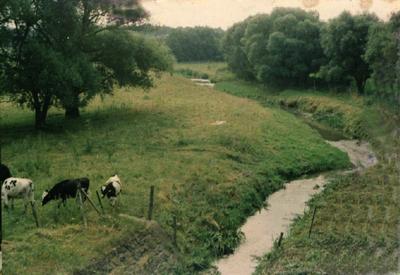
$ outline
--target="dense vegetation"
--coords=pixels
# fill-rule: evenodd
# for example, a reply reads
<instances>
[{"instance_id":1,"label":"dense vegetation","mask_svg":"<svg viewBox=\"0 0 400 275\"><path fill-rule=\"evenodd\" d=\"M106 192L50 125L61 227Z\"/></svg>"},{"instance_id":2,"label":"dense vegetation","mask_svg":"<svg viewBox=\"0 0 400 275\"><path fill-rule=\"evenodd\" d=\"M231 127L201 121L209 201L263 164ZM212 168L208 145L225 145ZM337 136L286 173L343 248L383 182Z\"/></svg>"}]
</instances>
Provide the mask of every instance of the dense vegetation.
<instances>
[{"instance_id":1,"label":"dense vegetation","mask_svg":"<svg viewBox=\"0 0 400 275\"><path fill-rule=\"evenodd\" d=\"M282 87L315 86L334 89L341 92L347 91L347 87L355 87L361 95L367 90L376 95L392 98L399 102L399 95L397 89L399 76L398 69L399 54L397 33L398 29L399 14L393 14L389 22L382 22L373 14L352 15L345 11L339 16L330 20L326 23L320 21L317 14L293 8L277 8L272 13L254 16L232 26L227 32L223 41L223 47L226 60L231 70L240 78L247 80L255 80L265 85Z\"/></svg>"},{"instance_id":2,"label":"dense vegetation","mask_svg":"<svg viewBox=\"0 0 400 275\"><path fill-rule=\"evenodd\" d=\"M292 115L277 109L268 109L248 100L235 97L206 88L198 87L183 78L164 76L150 92L127 88L116 91L114 97L106 97L103 102L99 96L85 108L78 122L64 122L61 111L51 110L49 117L50 131L35 133L30 125L33 118L29 111L22 111L7 103L1 103L2 124L0 130L3 136L3 161L7 163L15 175L31 177L36 184L36 199L42 191L61 179L87 175L91 180L92 193L112 174L117 172L123 180L124 188L120 206L113 212L113 218L99 219L96 213L87 206L90 231L78 226L81 222L79 212L74 201L70 201L66 209L57 210L54 203L38 209L42 228L36 230L31 216L19 216L23 202L18 201L14 212L4 215L4 254L7 259L4 263L5 272L45 274L56 268L61 272L71 272L88 264L89 259L100 256L111 250L117 240L127 235L140 237L141 227L136 230L131 223L115 216L120 213L145 218L150 184L156 186L155 218L168 234L172 234L171 226L172 216L177 215L179 225L178 240L180 260L169 264L183 272L189 272L205 268L217 257L232 251L240 241L240 234L237 230L246 217L261 207L266 196L281 187L284 181L308 173L340 168L349 164L345 154L329 146L312 130ZM211 125L218 120L227 121L222 126ZM147 254L151 245L144 243L142 247Z\"/></svg>"}]
</instances>

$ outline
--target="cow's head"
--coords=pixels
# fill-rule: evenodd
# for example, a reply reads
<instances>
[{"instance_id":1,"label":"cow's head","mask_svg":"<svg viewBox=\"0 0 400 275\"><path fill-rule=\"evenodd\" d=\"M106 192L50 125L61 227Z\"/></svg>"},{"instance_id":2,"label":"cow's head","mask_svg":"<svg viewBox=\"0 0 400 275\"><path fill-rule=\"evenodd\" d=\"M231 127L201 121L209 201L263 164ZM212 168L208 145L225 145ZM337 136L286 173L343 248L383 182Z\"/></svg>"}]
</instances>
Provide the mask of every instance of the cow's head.
<instances>
[{"instance_id":1,"label":"cow's head","mask_svg":"<svg viewBox=\"0 0 400 275\"><path fill-rule=\"evenodd\" d=\"M48 190L45 190L42 195L42 206L49 202L51 200L49 194L48 196L49 192Z\"/></svg>"}]
</instances>

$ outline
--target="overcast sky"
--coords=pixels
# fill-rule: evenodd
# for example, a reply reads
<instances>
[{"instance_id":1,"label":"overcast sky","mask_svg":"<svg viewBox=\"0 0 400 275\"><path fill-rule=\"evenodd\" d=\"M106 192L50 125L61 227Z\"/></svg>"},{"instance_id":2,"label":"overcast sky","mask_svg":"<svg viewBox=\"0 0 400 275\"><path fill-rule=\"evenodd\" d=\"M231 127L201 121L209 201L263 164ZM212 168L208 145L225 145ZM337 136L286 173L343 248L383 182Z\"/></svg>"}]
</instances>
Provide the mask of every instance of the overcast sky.
<instances>
[{"instance_id":1,"label":"overcast sky","mask_svg":"<svg viewBox=\"0 0 400 275\"><path fill-rule=\"evenodd\" d=\"M151 14L151 22L157 24L172 26L204 26L221 27L225 29L235 23L257 13L270 13L274 7L301 7L310 10L315 10L319 12L321 19L325 20L337 15L344 10L348 10L354 13L360 13L364 11L374 12L380 17L384 19L388 18L391 12L400 10L400 0L142 0L142 4Z\"/></svg>"}]
</instances>

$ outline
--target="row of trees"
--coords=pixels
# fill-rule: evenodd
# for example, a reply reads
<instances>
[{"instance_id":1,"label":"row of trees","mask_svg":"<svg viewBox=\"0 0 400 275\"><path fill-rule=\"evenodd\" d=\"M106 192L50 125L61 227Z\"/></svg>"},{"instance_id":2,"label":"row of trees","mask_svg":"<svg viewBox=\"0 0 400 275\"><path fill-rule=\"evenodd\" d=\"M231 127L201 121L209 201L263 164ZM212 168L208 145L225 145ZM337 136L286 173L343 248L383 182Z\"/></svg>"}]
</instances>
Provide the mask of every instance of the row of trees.
<instances>
[{"instance_id":1,"label":"row of trees","mask_svg":"<svg viewBox=\"0 0 400 275\"><path fill-rule=\"evenodd\" d=\"M222 49L222 40L225 33L222 29L218 29L207 27L182 27L174 28L166 26L154 25L148 23L127 27L130 29L158 39L163 42L169 47L176 58L178 62L190 62L213 61L223 61L224 59Z\"/></svg>"},{"instance_id":2,"label":"row of trees","mask_svg":"<svg viewBox=\"0 0 400 275\"><path fill-rule=\"evenodd\" d=\"M148 16L136 0L2 0L0 4L0 93L7 94L14 101L35 111L35 126L41 129L45 124L48 111L52 105L65 108L67 118L79 117L79 107L85 106L96 94L110 94L115 85L132 85L146 87L152 86L153 72L168 70L172 67L173 59L168 49L155 40L149 39L122 28L123 25L139 23Z\"/></svg>"},{"instance_id":3,"label":"row of trees","mask_svg":"<svg viewBox=\"0 0 400 275\"><path fill-rule=\"evenodd\" d=\"M355 84L360 94L364 93L366 84L368 79L387 91L394 92L398 86L400 67L399 58L398 37L400 14L393 14L389 22L385 23L381 21L374 15L370 14L352 15L346 12L326 23L320 21L317 13L291 8L277 8L269 15L264 14L251 17L242 22L236 24L227 31L223 41L223 49L229 66L239 77L250 80L256 80L269 85L306 85L318 81L339 87Z\"/></svg>"},{"instance_id":4,"label":"row of trees","mask_svg":"<svg viewBox=\"0 0 400 275\"><path fill-rule=\"evenodd\" d=\"M172 51L179 62L217 61L223 61L223 55L221 46L221 42L224 34L223 30L206 27L187 27L185 28L177 28L171 30L166 38L166 43Z\"/></svg>"}]
</instances>

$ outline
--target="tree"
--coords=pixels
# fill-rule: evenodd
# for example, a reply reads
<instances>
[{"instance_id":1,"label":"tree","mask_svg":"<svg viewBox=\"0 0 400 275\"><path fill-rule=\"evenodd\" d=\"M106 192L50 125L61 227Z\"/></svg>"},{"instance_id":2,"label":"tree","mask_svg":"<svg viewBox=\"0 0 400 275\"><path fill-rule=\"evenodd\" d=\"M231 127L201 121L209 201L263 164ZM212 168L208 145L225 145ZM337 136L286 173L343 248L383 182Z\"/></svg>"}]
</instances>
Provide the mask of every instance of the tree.
<instances>
[{"instance_id":1,"label":"tree","mask_svg":"<svg viewBox=\"0 0 400 275\"><path fill-rule=\"evenodd\" d=\"M321 43L325 54L329 62L320 68L320 76L329 82L342 85L349 85L354 79L359 93L363 95L366 82L371 74L371 69L367 62L363 58L366 50L368 38L368 34L371 28L378 22L378 18L374 15L366 14L352 16L349 12L344 12L338 17L330 20L327 25L323 28Z\"/></svg>"},{"instance_id":2,"label":"tree","mask_svg":"<svg viewBox=\"0 0 400 275\"><path fill-rule=\"evenodd\" d=\"M317 72L322 61L323 53L319 42L320 38L320 30L321 24L317 14L294 8L277 8L269 15L260 15L253 18L249 23L246 30L244 38L245 51L247 56L253 67L258 80L266 84L276 84L285 85L289 84L302 85L308 82L310 73Z\"/></svg>"},{"instance_id":3,"label":"tree","mask_svg":"<svg viewBox=\"0 0 400 275\"><path fill-rule=\"evenodd\" d=\"M388 23L380 22L373 26L369 31L367 47L364 57L365 60L369 65L372 71L371 77L375 85L374 86L375 94L384 97L392 97L397 95L400 85L400 69L399 65L400 59L399 55L400 23L400 13L394 13L391 17Z\"/></svg>"},{"instance_id":4,"label":"tree","mask_svg":"<svg viewBox=\"0 0 400 275\"><path fill-rule=\"evenodd\" d=\"M225 59L231 71L235 73L238 77L247 80L254 80L255 76L252 65L249 60L244 49L243 38L247 28L247 26L252 18L251 16L245 20L241 22L235 24L227 30L222 42L222 46Z\"/></svg>"},{"instance_id":5,"label":"tree","mask_svg":"<svg viewBox=\"0 0 400 275\"><path fill-rule=\"evenodd\" d=\"M81 79L75 78L76 82L67 89L60 103L66 111L66 118L74 118L79 117L79 107L86 105L89 99L99 92L107 93L111 92L113 80L109 77L116 74L110 73L109 69L100 65L97 59L99 55L100 50L96 41L98 36L104 31L117 29L122 26L140 22L147 17L147 14L139 4L137 0L74 0L70 1L66 0L59 0L54 3L49 5L49 10L45 13L52 16L46 17L48 26L50 26L50 36L61 37L62 39L57 44L67 55L72 52L75 54L76 67L75 76L82 75ZM125 56L121 55L112 55L120 61L123 61ZM65 16L65 10L70 6L70 16ZM96 67L98 75L90 70ZM69 30L61 35L60 30ZM69 43L64 42L67 36ZM83 62L92 63L90 64L84 64Z\"/></svg>"},{"instance_id":6,"label":"tree","mask_svg":"<svg viewBox=\"0 0 400 275\"><path fill-rule=\"evenodd\" d=\"M302 84L307 83L310 74L318 71L320 65L323 57L322 49L319 42L320 38L320 30L321 24L317 14L299 9L291 8L277 8L270 14L263 14L251 17L242 22L235 25L228 30L223 43L225 55L229 66L238 76L249 80L256 79L265 84L279 84L283 85L292 84Z\"/></svg>"},{"instance_id":7,"label":"tree","mask_svg":"<svg viewBox=\"0 0 400 275\"><path fill-rule=\"evenodd\" d=\"M203 61L219 61L223 60L223 57L221 49L221 42L224 32L220 29L215 29L207 27L196 27L192 28L186 27L188 28L179 28L171 30L166 39L166 43L171 49L178 62Z\"/></svg>"},{"instance_id":8,"label":"tree","mask_svg":"<svg viewBox=\"0 0 400 275\"><path fill-rule=\"evenodd\" d=\"M0 42L0 55L3 61L0 73L4 87L12 99L22 105L26 105L35 111L35 125L38 129L44 126L49 108L54 104L66 108L66 116L79 116L79 106L83 106L94 96L99 93L111 93L114 84L148 86L152 83L151 73L171 68L172 60L166 48L154 42L139 38L127 31L118 30L120 25L137 22L145 14L137 4L137 1L107 0L59 0L55 1L37 0L9 0L0 6L0 35L5 39ZM120 48L112 53L108 48L113 49ZM119 43L114 46L112 42ZM112 57L113 63L109 61Z\"/></svg>"}]
</instances>

